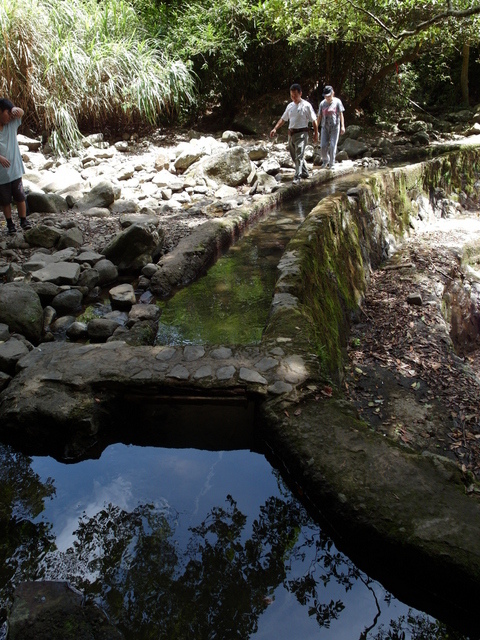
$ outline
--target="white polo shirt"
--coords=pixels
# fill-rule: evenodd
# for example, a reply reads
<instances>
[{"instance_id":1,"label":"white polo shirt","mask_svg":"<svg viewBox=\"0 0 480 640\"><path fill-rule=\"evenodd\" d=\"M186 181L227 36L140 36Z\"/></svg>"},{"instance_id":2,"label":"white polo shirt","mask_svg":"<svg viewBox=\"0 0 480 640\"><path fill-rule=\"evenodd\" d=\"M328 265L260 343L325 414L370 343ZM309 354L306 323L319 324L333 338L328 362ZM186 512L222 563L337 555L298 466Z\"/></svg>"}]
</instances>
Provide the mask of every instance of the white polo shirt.
<instances>
[{"instance_id":1,"label":"white polo shirt","mask_svg":"<svg viewBox=\"0 0 480 640\"><path fill-rule=\"evenodd\" d=\"M312 106L308 101L301 99L298 104L292 101L287 106L284 113L281 117L283 121L288 122L289 129L299 129L308 127L308 123L316 120L316 115Z\"/></svg>"}]
</instances>

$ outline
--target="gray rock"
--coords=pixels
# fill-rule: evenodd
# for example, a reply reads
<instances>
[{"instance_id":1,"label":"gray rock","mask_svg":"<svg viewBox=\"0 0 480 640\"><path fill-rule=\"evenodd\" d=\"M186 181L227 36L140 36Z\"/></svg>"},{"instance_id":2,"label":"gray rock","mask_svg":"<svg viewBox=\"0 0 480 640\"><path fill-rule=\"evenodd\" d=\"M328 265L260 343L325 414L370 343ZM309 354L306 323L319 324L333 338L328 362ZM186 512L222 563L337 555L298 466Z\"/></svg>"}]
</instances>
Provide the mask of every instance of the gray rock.
<instances>
[{"instance_id":1,"label":"gray rock","mask_svg":"<svg viewBox=\"0 0 480 640\"><path fill-rule=\"evenodd\" d=\"M29 286L22 283L7 283L0 287L0 322L7 325L11 332L17 332L25 336L28 340L34 344L38 344L40 340L43 324L43 309L38 294Z\"/></svg>"},{"instance_id":2,"label":"gray rock","mask_svg":"<svg viewBox=\"0 0 480 640\"><path fill-rule=\"evenodd\" d=\"M220 367L216 372L216 376L218 380L226 380L231 379L234 375L236 370L234 366L232 365L228 365L226 366Z\"/></svg>"},{"instance_id":3,"label":"gray rock","mask_svg":"<svg viewBox=\"0 0 480 640\"><path fill-rule=\"evenodd\" d=\"M57 312L59 316L68 315L72 315L80 310L83 298L82 293L77 289L68 289L70 290L63 291L54 297L51 303L51 305Z\"/></svg>"},{"instance_id":4,"label":"gray rock","mask_svg":"<svg viewBox=\"0 0 480 640\"><path fill-rule=\"evenodd\" d=\"M1 323L0 324L0 341L5 341L9 339L10 335L9 329L7 324Z\"/></svg>"},{"instance_id":5,"label":"gray rock","mask_svg":"<svg viewBox=\"0 0 480 640\"><path fill-rule=\"evenodd\" d=\"M108 340L110 341L114 339L120 339L130 346L153 345L155 339L157 326L156 323L146 320L137 321L127 332L122 331L125 327L121 327L115 331L114 335Z\"/></svg>"},{"instance_id":6,"label":"gray rock","mask_svg":"<svg viewBox=\"0 0 480 640\"><path fill-rule=\"evenodd\" d=\"M61 250L62 249L70 247L81 247L84 242L83 235L80 229L76 227L68 229L62 234L57 243L57 248Z\"/></svg>"},{"instance_id":7,"label":"gray rock","mask_svg":"<svg viewBox=\"0 0 480 640\"><path fill-rule=\"evenodd\" d=\"M155 359L161 362L165 362L168 361L173 358L174 355L176 355L177 351L174 347L166 346L162 346L159 351L155 357Z\"/></svg>"},{"instance_id":8,"label":"gray rock","mask_svg":"<svg viewBox=\"0 0 480 640\"><path fill-rule=\"evenodd\" d=\"M92 342L97 343L106 342L109 337L112 336L115 331L118 327L118 323L114 320L103 318L96 318L88 322L87 327L88 336Z\"/></svg>"},{"instance_id":9,"label":"gray rock","mask_svg":"<svg viewBox=\"0 0 480 640\"><path fill-rule=\"evenodd\" d=\"M116 265L120 272L140 270L144 266L152 261L154 255L161 247L163 243L163 233L156 230L152 230L145 225L134 224L113 238L104 249L103 252L108 259Z\"/></svg>"},{"instance_id":10,"label":"gray rock","mask_svg":"<svg viewBox=\"0 0 480 640\"><path fill-rule=\"evenodd\" d=\"M32 280L39 282L51 282L60 285L64 284L73 285L77 283L80 273L80 266L74 263L68 262L59 262L55 263L49 264L43 268L32 273Z\"/></svg>"},{"instance_id":11,"label":"gray rock","mask_svg":"<svg viewBox=\"0 0 480 640\"><path fill-rule=\"evenodd\" d=\"M160 316L161 312L160 308L156 305L152 304L134 304L131 309L129 313L129 323L133 323L146 320L156 322Z\"/></svg>"},{"instance_id":12,"label":"gray rock","mask_svg":"<svg viewBox=\"0 0 480 640\"><path fill-rule=\"evenodd\" d=\"M263 162L261 166L261 170L268 174L272 176L276 175L281 169L280 164L275 158L268 158Z\"/></svg>"},{"instance_id":13,"label":"gray rock","mask_svg":"<svg viewBox=\"0 0 480 640\"><path fill-rule=\"evenodd\" d=\"M125 214L120 217L120 224L123 229L125 229L135 224L139 224L156 227L159 222L158 216L153 213L129 213Z\"/></svg>"},{"instance_id":14,"label":"gray rock","mask_svg":"<svg viewBox=\"0 0 480 640\"><path fill-rule=\"evenodd\" d=\"M86 287L89 291L95 288L98 284L100 280L100 275L99 271L95 268L87 268L82 271L78 279L77 284L80 287Z\"/></svg>"},{"instance_id":15,"label":"gray rock","mask_svg":"<svg viewBox=\"0 0 480 640\"><path fill-rule=\"evenodd\" d=\"M197 360L202 358L205 354L205 350L203 346L199 345L187 345L184 349L184 360L188 362Z\"/></svg>"},{"instance_id":16,"label":"gray rock","mask_svg":"<svg viewBox=\"0 0 480 640\"><path fill-rule=\"evenodd\" d=\"M55 296L62 291L60 286L55 284L51 282L46 281L44 282L31 282L29 286L37 293L43 306L49 305Z\"/></svg>"},{"instance_id":17,"label":"gray rock","mask_svg":"<svg viewBox=\"0 0 480 640\"><path fill-rule=\"evenodd\" d=\"M27 196L27 201L29 209L31 213L57 213L68 210L68 204L66 199L58 194L52 193L47 194L39 192L30 192Z\"/></svg>"},{"instance_id":18,"label":"gray rock","mask_svg":"<svg viewBox=\"0 0 480 640\"><path fill-rule=\"evenodd\" d=\"M258 161L267 158L269 152L266 146L261 144L248 149L248 153L250 160L254 161Z\"/></svg>"},{"instance_id":19,"label":"gray rock","mask_svg":"<svg viewBox=\"0 0 480 640\"><path fill-rule=\"evenodd\" d=\"M346 137L351 139L356 141L361 134L362 132L362 127L361 127L357 125L350 125L346 127L345 133Z\"/></svg>"},{"instance_id":20,"label":"gray rock","mask_svg":"<svg viewBox=\"0 0 480 640\"><path fill-rule=\"evenodd\" d=\"M98 184L87 194L77 202L74 207L74 210L81 211L86 211L93 208L107 208L115 201L114 190L112 184L106 181L103 181Z\"/></svg>"},{"instance_id":21,"label":"gray rock","mask_svg":"<svg viewBox=\"0 0 480 640\"><path fill-rule=\"evenodd\" d=\"M11 262L7 270L6 274L6 278L7 282L12 282L18 278L24 278L26 274L22 267L15 262Z\"/></svg>"},{"instance_id":22,"label":"gray rock","mask_svg":"<svg viewBox=\"0 0 480 640\"><path fill-rule=\"evenodd\" d=\"M16 366L18 360L29 352L29 351L23 342L14 338L11 338L5 342L0 344L0 371L10 375L14 375Z\"/></svg>"},{"instance_id":23,"label":"gray rock","mask_svg":"<svg viewBox=\"0 0 480 640\"><path fill-rule=\"evenodd\" d=\"M290 384L280 380L267 387L268 392L274 395L281 395L285 393L289 393L294 387Z\"/></svg>"},{"instance_id":24,"label":"gray rock","mask_svg":"<svg viewBox=\"0 0 480 640\"><path fill-rule=\"evenodd\" d=\"M51 324L57 319L57 312L52 306L48 305L44 308L43 319L43 326L44 332L50 329Z\"/></svg>"},{"instance_id":25,"label":"gray rock","mask_svg":"<svg viewBox=\"0 0 480 640\"><path fill-rule=\"evenodd\" d=\"M0 371L0 391L3 391L8 385L12 377L11 376Z\"/></svg>"},{"instance_id":26,"label":"gray rock","mask_svg":"<svg viewBox=\"0 0 480 640\"><path fill-rule=\"evenodd\" d=\"M17 139L20 145L25 145L31 151L38 151L42 146L41 140L34 139L25 135L21 134L17 134Z\"/></svg>"},{"instance_id":27,"label":"gray rock","mask_svg":"<svg viewBox=\"0 0 480 640\"><path fill-rule=\"evenodd\" d=\"M245 367L240 367L239 378L247 382L262 384L267 384L267 380L256 371L249 369Z\"/></svg>"},{"instance_id":28,"label":"gray rock","mask_svg":"<svg viewBox=\"0 0 480 640\"><path fill-rule=\"evenodd\" d=\"M100 260L104 258L104 255L93 251L89 250L87 251L83 251L74 258L75 262L82 264L86 263L92 266L96 264Z\"/></svg>"},{"instance_id":29,"label":"gray rock","mask_svg":"<svg viewBox=\"0 0 480 640\"><path fill-rule=\"evenodd\" d=\"M418 131L413 135L411 139L414 144L428 145L430 142L430 138L428 134L424 131Z\"/></svg>"},{"instance_id":30,"label":"gray rock","mask_svg":"<svg viewBox=\"0 0 480 640\"><path fill-rule=\"evenodd\" d=\"M24 233L25 240L31 245L47 248L53 248L59 240L62 235L62 230L42 224L39 224Z\"/></svg>"},{"instance_id":31,"label":"gray rock","mask_svg":"<svg viewBox=\"0 0 480 640\"><path fill-rule=\"evenodd\" d=\"M189 372L187 368L182 365L178 364L173 367L169 374L167 374L167 377L170 377L182 380L187 380L189 377Z\"/></svg>"},{"instance_id":32,"label":"gray rock","mask_svg":"<svg viewBox=\"0 0 480 640\"><path fill-rule=\"evenodd\" d=\"M246 183L252 167L250 159L246 151L242 147L238 146L231 149L203 158L193 166L191 175L198 176L206 176L228 186L237 186Z\"/></svg>"},{"instance_id":33,"label":"gray rock","mask_svg":"<svg viewBox=\"0 0 480 640\"><path fill-rule=\"evenodd\" d=\"M219 347L215 349L210 354L212 358L220 360L222 359L224 360L228 358L232 357L232 351L233 350L228 347Z\"/></svg>"},{"instance_id":34,"label":"gray rock","mask_svg":"<svg viewBox=\"0 0 480 640\"><path fill-rule=\"evenodd\" d=\"M278 183L276 179L271 175L263 171L258 171L256 175L256 180L254 184L253 188L256 193L271 193L274 189L278 187Z\"/></svg>"},{"instance_id":35,"label":"gray rock","mask_svg":"<svg viewBox=\"0 0 480 640\"><path fill-rule=\"evenodd\" d=\"M83 190L85 182L78 171L67 164L68 165L60 165L55 172L47 172L42 182L38 185L46 192L59 193L69 191L74 191Z\"/></svg>"},{"instance_id":36,"label":"gray rock","mask_svg":"<svg viewBox=\"0 0 480 640\"><path fill-rule=\"evenodd\" d=\"M113 213L118 214L134 213L138 211L139 207L138 203L133 200L119 199L114 202L110 207L110 211Z\"/></svg>"},{"instance_id":37,"label":"gray rock","mask_svg":"<svg viewBox=\"0 0 480 640\"><path fill-rule=\"evenodd\" d=\"M265 357L255 364L255 367L258 371L265 372L277 366L278 364L278 360L274 358L269 357Z\"/></svg>"},{"instance_id":38,"label":"gray rock","mask_svg":"<svg viewBox=\"0 0 480 640\"><path fill-rule=\"evenodd\" d=\"M112 261L104 258L95 263L95 269L99 275L98 285L101 286L107 285L113 282L117 279L118 275L118 270Z\"/></svg>"},{"instance_id":39,"label":"gray rock","mask_svg":"<svg viewBox=\"0 0 480 640\"><path fill-rule=\"evenodd\" d=\"M66 332L67 337L71 340L74 341L86 339L88 336L87 325L82 322L74 321L68 328Z\"/></svg>"},{"instance_id":40,"label":"gray rock","mask_svg":"<svg viewBox=\"0 0 480 640\"><path fill-rule=\"evenodd\" d=\"M93 207L82 211L84 216L92 218L106 218L110 217L111 213L108 208L97 207Z\"/></svg>"},{"instance_id":41,"label":"gray rock","mask_svg":"<svg viewBox=\"0 0 480 640\"><path fill-rule=\"evenodd\" d=\"M182 172L186 170L194 163L202 157L206 155L206 151L198 147L192 147L183 151L176 159L174 164L176 171Z\"/></svg>"},{"instance_id":42,"label":"gray rock","mask_svg":"<svg viewBox=\"0 0 480 640\"><path fill-rule=\"evenodd\" d=\"M209 365L203 365L194 373L193 378L198 380L203 378L210 377L213 375L213 371L211 366Z\"/></svg>"},{"instance_id":43,"label":"gray rock","mask_svg":"<svg viewBox=\"0 0 480 640\"><path fill-rule=\"evenodd\" d=\"M130 310L133 305L136 304L136 299L134 290L132 285L127 283L117 285L117 286L109 290L109 295L111 303L112 309L121 310Z\"/></svg>"},{"instance_id":44,"label":"gray rock","mask_svg":"<svg viewBox=\"0 0 480 640\"><path fill-rule=\"evenodd\" d=\"M53 322L51 323L50 327L50 331L55 334L61 335L65 335L68 329L76 320L75 316L69 316L65 315L58 318Z\"/></svg>"},{"instance_id":45,"label":"gray rock","mask_svg":"<svg viewBox=\"0 0 480 640\"><path fill-rule=\"evenodd\" d=\"M222 138L221 136L222 141L229 143L230 142L238 143L240 137L238 133L235 131L227 130L222 133Z\"/></svg>"},{"instance_id":46,"label":"gray rock","mask_svg":"<svg viewBox=\"0 0 480 640\"><path fill-rule=\"evenodd\" d=\"M368 147L366 143L349 138L347 138L342 145L342 151L346 152L349 158L353 159L356 158L361 157L364 153L368 151Z\"/></svg>"}]
</instances>

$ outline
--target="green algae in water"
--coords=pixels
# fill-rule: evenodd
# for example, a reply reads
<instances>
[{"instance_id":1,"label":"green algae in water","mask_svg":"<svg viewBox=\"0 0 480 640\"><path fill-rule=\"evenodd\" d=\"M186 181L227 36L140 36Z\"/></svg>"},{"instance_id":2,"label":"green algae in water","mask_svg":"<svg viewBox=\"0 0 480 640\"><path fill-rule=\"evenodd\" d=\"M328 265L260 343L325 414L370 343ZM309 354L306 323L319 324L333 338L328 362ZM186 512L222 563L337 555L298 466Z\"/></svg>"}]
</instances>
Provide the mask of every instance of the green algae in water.
<instances>
[{"instance_id":1,"label":"green algae in water","mask_svg":"<svg viewBox=\"0 0 480 640\"><path fill-rule=\"evenodd\" d=\"M260 342L268 316L277 277L277 266L289 241L310 211L322 198L340 191L345 191L358 183L358 176L347 176L304 193L300 198L285 203L253 228L212 267L204 277L179 292L170 300L158 303L162 310L156 341L158 345L204 344L256 344Z\"/></svg>"},{"instance_id":2,"label":"green algae in water","mask_svg":"<svg viewBox=\"0 0 480 640\"><path fill-rule=\"evenodd\" d=\"M181 290L170 300L158 303L162 310L156 341L157 344L254 344L260 342L262 334L268 315L276 279L276 267L284 248L284 243L277 240L267 233L262 239L254 235L246 236L240 245L235 246L209 270L207 274L187 288Z\"/></svg>"}]
</instances>

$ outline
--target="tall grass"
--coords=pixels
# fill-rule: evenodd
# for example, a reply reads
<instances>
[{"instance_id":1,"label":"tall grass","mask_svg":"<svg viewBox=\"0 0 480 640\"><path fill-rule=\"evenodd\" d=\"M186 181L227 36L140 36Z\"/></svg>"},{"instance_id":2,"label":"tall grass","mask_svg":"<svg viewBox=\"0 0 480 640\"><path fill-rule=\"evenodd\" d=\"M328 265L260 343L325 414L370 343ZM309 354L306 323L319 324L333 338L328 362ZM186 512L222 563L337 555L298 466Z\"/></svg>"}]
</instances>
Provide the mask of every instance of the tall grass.
<instances>
[{"instance_id":1,"label":"tall grass","mask_svg":"<svg viewBox=\"0 0 480 640\"><path fill-rule=\"evenodd\" d=\"M184 105L195 101L194 76L181 61L169 58L148 35L137 14L127 0L0 0L0 94L7 96L25 110L27 123L33 128L44 129L51 135L51 142L58 151L65 152L76 145L81 137L80 129L106 127L117 130L140 122L155 124L161 116L173 118Z\"/></svg>"}]
</instances>

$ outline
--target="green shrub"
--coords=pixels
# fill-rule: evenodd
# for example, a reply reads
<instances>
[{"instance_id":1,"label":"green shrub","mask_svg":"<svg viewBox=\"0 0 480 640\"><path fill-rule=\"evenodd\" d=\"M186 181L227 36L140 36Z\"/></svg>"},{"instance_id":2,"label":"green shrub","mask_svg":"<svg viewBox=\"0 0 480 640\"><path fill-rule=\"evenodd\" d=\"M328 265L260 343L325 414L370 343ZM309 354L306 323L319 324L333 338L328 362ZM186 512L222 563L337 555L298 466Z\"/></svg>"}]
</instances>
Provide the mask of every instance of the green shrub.
<instances>
[{"instance_id":1,"label":"green shrub","mask_svg":"<svg viewBox=\"0 0 480 640\"><path fill-rule=\"evenodd\" d=\"M166 55L149 36L131 5L124 0L109 0L99 3L95 0L23 0L0 0L0 27L3 37L0 46L0 91L25 109L27 122L32 128L45 129L51 136L51 142L58 151L66 152L81 139L80 127L118 129L137 123L155 124L159 117L173 118L184 105L194 100L194 77L185 64Z\"/></svg>"}]
</instances>

